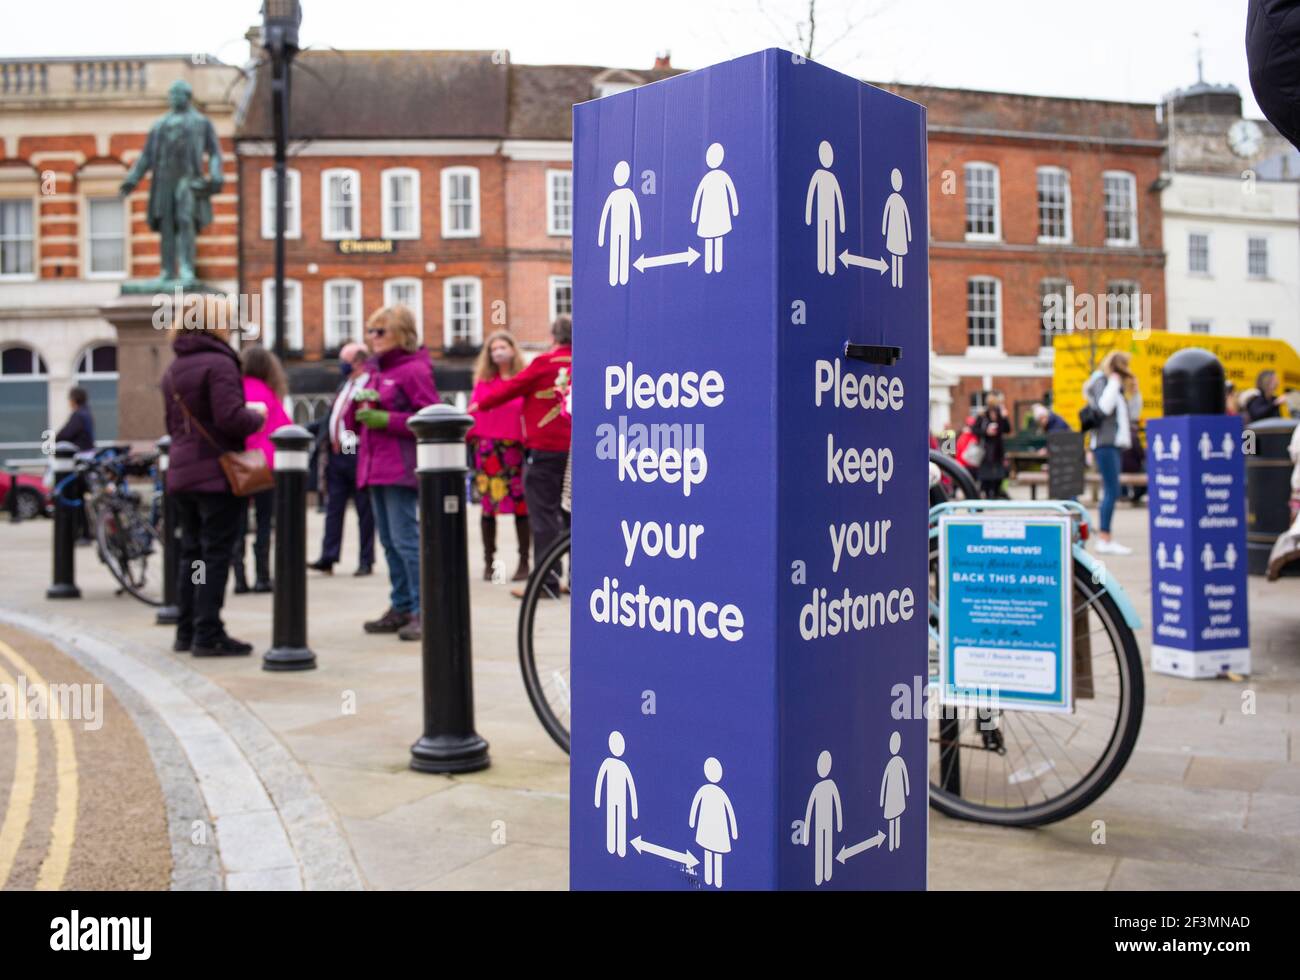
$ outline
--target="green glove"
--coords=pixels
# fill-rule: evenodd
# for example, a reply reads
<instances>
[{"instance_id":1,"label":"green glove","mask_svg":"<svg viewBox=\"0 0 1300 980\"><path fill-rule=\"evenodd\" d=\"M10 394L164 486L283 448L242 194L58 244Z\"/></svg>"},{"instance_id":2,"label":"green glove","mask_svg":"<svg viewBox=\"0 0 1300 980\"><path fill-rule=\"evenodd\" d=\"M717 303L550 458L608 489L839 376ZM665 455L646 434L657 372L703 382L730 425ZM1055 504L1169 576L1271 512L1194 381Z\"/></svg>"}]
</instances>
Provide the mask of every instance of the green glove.
<instances>
[{"instance_id":1,"label":"green glove","mask_svg":"<svg viewBox=\"0 0 1300 980\"><path fill-rule=\"evenodd\" d=\"M380 401L380 394L377 390L369 388L364 388L355 390L352 397L354 401Z\"/></svg>"},{"instance_id":2,"label":"green glove","mask_svg":"<svg viewBox=\"0 0 1300 980\"><path fill-rule=\"evenodd\" d=\"M389 422L389 412L377 409L363 409L356 412L355 418L369 429L387 429Z\"/></svg>"}]
</instances>

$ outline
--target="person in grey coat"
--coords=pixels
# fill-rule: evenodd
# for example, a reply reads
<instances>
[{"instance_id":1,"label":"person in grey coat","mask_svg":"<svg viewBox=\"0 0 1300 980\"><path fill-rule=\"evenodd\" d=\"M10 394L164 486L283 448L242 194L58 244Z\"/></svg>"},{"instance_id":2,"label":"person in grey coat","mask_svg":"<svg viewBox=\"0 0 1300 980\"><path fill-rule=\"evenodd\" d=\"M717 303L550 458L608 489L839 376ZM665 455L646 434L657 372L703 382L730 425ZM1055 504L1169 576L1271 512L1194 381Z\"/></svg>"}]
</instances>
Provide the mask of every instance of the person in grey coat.
<instances>
[{"instance_id":1,"label":"person in grey coat","mask_svg":"<svg viewBox=\"0 0 1300 980\"><path fill-rule=\"evenodd\" d=\"M1098 369L1090 376L1083 389L1084 400L1100 414L1102 420L1091 432L1089 444L1102 484L1096 551L1102 554L1131 555L1131 549L1113 540L1111 532L1112 517L1119 494L1123 451L1131 447L1133 427L1141 412L1142 402L1135 377L1130 369L1130 355L1121 351L1111 351L1103 359Z\"/></svg>"}]
</instances>

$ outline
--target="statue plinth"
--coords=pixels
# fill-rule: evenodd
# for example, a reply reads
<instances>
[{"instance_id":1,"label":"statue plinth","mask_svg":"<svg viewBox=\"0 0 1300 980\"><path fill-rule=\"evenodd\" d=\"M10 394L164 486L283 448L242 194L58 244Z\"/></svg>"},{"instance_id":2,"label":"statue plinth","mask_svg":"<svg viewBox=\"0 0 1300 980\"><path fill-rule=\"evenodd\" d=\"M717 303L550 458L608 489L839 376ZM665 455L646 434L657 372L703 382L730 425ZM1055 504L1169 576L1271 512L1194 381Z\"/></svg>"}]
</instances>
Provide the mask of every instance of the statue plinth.
<instances>
[{"instance_id":1,"label":"statue plinth","mask_svg":"<svg viewBox=\"0 0 1300 980\"><path fill-rule=\"evenodd\" d=\"M171 344L174 338L173 315L175 310L185 308L176 298L202 293L221 293L219 288L196 280L191 284L176 279L131 281L123 284L119 298L100 308L100 315L114 327L117 333L118 385L118 438L125 442L151 444L165 434L165 417L160 384L163 374L173 359Z\"/></svg>"},{"instance_id":2,"label":"statue plinth","mask_svg":"<svg viewBox=\"0 0 1300 980\"><path fill-rule=\"evenodd\" d=\"M157 294L165 294L170 296L178 292L181 294L208 293L219 291L212 286L196 278L178 279L159 278L150 280L134 280L123 283L121 290L122 296L135 295L153 296Z\"/></svg>"}]
</instances>

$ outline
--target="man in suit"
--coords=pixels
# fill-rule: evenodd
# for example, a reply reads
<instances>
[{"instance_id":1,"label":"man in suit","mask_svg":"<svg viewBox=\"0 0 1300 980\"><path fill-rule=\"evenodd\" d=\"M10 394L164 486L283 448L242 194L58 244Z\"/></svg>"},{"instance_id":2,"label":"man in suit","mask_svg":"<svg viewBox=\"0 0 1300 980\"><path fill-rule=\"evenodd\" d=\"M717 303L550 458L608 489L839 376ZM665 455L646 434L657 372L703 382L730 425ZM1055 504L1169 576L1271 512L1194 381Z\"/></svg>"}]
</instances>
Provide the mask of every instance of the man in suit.
<instances>
[{"instance_id":1,"label":"man in suit","mask_svg":"<svg viewBox=\"0 0 1300 980\"><path fill-rule=\"evenodd\" d=\"M361 538L359 566L354 574L358 576L371 575L374 561L374 522L368 492L357 487L357 435L346 427L345 421L346 409L356 391L366 386L369 377L362 369L368 355L363 345L353 342L345 345L340 352L340 369L342 376L328 417L320 435L321 443L320 450L328 455L325 467L326 518L320 558L307 567L329 574L340 557L344 520L349 499L355 500Z\"/></svg>"}]
</instances>

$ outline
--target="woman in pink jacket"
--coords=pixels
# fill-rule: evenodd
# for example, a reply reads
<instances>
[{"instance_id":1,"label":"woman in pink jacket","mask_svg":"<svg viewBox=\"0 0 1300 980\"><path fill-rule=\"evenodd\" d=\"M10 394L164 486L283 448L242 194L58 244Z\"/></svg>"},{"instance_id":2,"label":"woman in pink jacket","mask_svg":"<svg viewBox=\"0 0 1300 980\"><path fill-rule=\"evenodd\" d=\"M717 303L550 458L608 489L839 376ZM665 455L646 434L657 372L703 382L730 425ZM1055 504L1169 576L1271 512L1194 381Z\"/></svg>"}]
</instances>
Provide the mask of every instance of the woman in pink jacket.
<instances>
[{"instance_id":1,"label":"woman in pink jacket","mask_svg":"<svg viewBox=\"0 0 1300 980\"><path fill-rule=\"evenodd\" d=\"M282 405L288 392L286 375L276 355L262 346L251 346L240 352L245 403L261 403L266 409L263 427L245 439L245 449L261 449L269 466L273 464L274 450L269 434L292 422ZM274 498L274 488L248 496L240 510L240 526L232 563L235 594L249 593L244 560L249 507L254 508L256 517L255 539L253 547L256 576L251 591L259 593L271 593L270 553Z\"/></svg>"},{"instance_id":2,"label":"woman in pink jacket","mask_svg":"<svg viewBox=\"0 0 1300 980\"><path fill-rule=\"evenodd\" d=\"M362 625L368 633L397 633L402 640L420 640L420 538L417 514L416 440L406 421L423 407L439 402L429 352L421 345L412 311L403 305L394 305L377 310L366 323L366 342L373 356L366 362L367 387L354 393L354 401L346 410L345 423L350 430L360 432L358 446L357 487L368 489L376 525L390 574L390 607L378 618Z\"/></svg>"},{"instance_id":3,"label":"woman in pink jacket","mask_svg":"<svg viewBox=\"0 0 1300 980\"><path fill-rule=\"evenodd\" d=\"M522 411L524 399L516 398L495 408L476 412L474 425L467 437L474 453L475 487L481 499L482 511L481 524L485 561L484 580L491 580L496 547L496 514L513 515L518 543L519 563L512 580L523 581L529 577L530 528L522 478L524 460ZM478 404L524 368L524 361L511 334L503 329L488 337L477 359L471 403Z\"/></svg>"}]
</instances>

